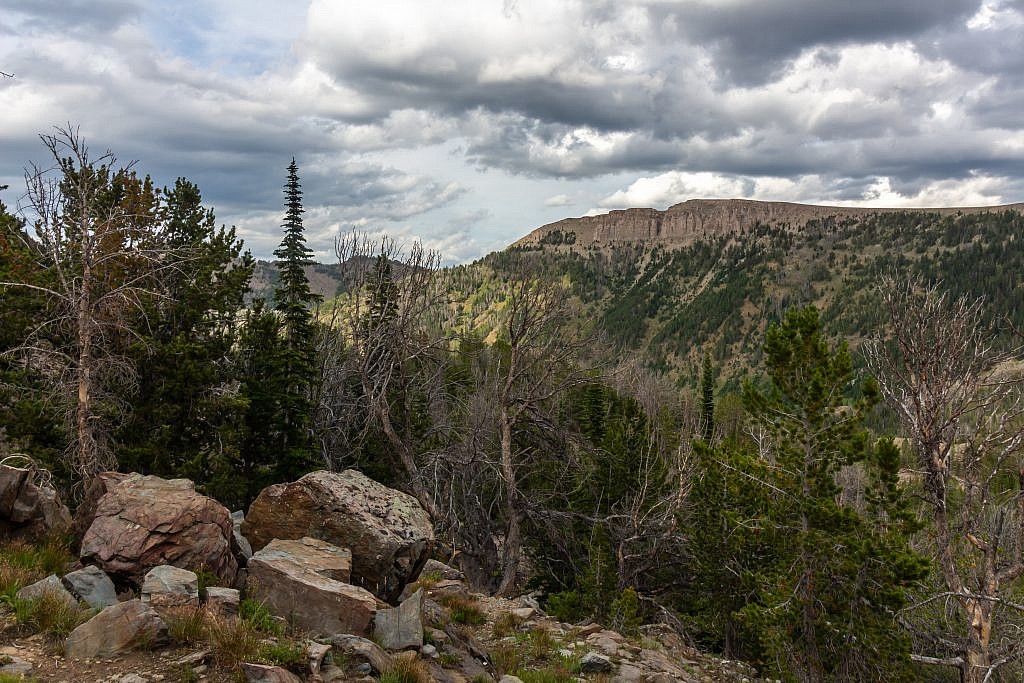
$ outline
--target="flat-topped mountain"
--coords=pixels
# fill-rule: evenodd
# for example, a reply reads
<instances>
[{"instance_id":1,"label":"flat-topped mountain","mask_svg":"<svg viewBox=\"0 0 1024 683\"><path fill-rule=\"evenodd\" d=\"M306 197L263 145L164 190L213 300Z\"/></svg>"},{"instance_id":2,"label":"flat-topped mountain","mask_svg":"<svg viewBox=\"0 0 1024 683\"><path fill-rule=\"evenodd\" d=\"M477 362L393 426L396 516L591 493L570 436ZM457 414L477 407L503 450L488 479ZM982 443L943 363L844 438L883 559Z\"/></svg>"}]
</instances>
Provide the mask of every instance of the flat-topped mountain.
<instances>
[{"instance_id":1,"label":"flat-topped mountain","mask_svg":"<svg viewBox=\"0 0 1024 683\"><path fill-rule=\"evenodd\" d=\"M773 202L739 199L693 199L672 206L663 211L647 208L616 210L606 214L564 219L538 228L512 245L519 247L541 244L550 245L572 245L576 248L623 243L657 243L685 246L707 237L743 232L759 225L799 227L814 219L860 219L867 215L887 213L915 212L950 215L1013 210L1024 212L1024 203L984 207L921 208L879 208L824 206L784 202Z\"/></svg>"}]
</instances>

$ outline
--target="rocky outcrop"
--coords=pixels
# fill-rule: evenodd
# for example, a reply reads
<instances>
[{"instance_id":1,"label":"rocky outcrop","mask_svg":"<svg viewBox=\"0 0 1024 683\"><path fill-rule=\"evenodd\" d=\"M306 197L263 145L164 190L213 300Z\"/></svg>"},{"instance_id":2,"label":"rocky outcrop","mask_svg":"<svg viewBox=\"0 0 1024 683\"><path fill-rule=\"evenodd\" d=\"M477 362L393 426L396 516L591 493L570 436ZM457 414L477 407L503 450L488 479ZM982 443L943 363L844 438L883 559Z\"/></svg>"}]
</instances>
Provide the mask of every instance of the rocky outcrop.
<instances>
[{"instance_id":1,"label":"rocky outcrop","mask_svg":"<svg viewBox=\"0 0 1024 683\"><path fill-rule=\"evenodd\" d=\"M197 571L204 569L215 574L226 583L234 582L238 566L231 549L232 525L228 510L213 499L197 493L192 482L182 479L165 480L154 476L131 475L119 482L112 482L98 503L94 517L82 541L81 556L84 562L97 565L115 578L138 583L149 569L162 565L170 565Z\"/></svg>"},{"instance_id":2,"label":"rocky outcrop","mask_svg":"<svg viewBox=\"0 0 1024 683\"><path fill-rule=\"evenodd\" d=\"M39 538L52 533L65 533L70 530L72 523L70 512L62 503L56 490L46 482L42 472L33 468L29 459L21 456L9 456L0 467L0 540L18 538Z\"/></svg>"},{"instance_id":3,"label":"rocky outcrop","mask_svg":"<svg viewBox=\"0 0 1024 683\"><path fill-rule=\"evenodd\" d=\"M871 214L911 211L915 212L947 214L1011 210L1024 211L1024 203L994 207L968 207L935 209L877 208L822 206L783 202L769 202L739 199L693 199L673 206L664 211L647 208L616 210L600 215L566 219L540 227L512 245L518 247L543 244L571 244L571 248L582 249L595 245L639 243L685 246L702 238L743 233L759 225L783 226L796 230L812 220L855 220Z\"/></svg>"},{"instance_id":4,"label":"rocky outcrop","mask_svg":"<svg viewBox=\"0 0 1024 683\"><path fill-rule=\"evenodd\" d=\"M413 497L382 485L353 470L337 473L319 471L308 474L295 482L270 486L262 491L251 506L240 529L256 551L264 547L273 539L317 538L339 547L352 550L352 583L364 587L390 603L397 600L406 584L417 578L433 546L433 529L428 515Z\"/></svg>"},{"instance_id":5,"label":"rocky outcrop","mask_svg":"<svg viewBox=\"0 0 1024 683\"><path fill-rule=\"evenodd\" d=\"M91 619L75 628L65 642L65 657L72 659L89 659L99 657L110 657L128 650L146 648L165 642L167 638L167 627L154 610L139 600L130 600L104 609Z\"/></svg>"},{"instance_id":6,"label":"rocky outcrop","mask_svg":"<svg viewBox=\"0 0 1024 683\"><path fill-rule=\"evenodd\" d=\"M248 565L250 591L253 596L264 602L271 613L284 618L301 629L323 637L343 633L367 636L377 607L377 600L365 589L344 582L348 575L350 557L346 551L316 539L305 538L297 540L274 540L253 555Z\"/></svg>"},{"instance_id":7,"label":"rocky outcrop","mask_svg":"<svg viewBox=\"0 0 1024 683\"><path fill-rule=\"evenodd\" d=\"M95 566L88 566L72 572L63 577L63 584L72 594L93 608L101 609L118 603L114 584L104 572Z\"/></svg>"}]
</instances>

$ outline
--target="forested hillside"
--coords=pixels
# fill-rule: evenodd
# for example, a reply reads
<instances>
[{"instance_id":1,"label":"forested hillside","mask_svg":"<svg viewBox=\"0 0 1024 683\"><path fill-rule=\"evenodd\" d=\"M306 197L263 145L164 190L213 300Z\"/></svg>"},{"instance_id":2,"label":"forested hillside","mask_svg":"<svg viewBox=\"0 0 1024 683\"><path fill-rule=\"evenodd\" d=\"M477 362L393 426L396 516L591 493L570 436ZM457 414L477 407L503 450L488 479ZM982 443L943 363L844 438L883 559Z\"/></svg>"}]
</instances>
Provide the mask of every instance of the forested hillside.
<instances>
[{"instance_id":1,"label":"forested hillside","mask_svg":"<svg viewBox=\"0 0 1024 683\"><path fill-rule=\"evenodd\" d=\"M473 264L442 269L439 255L417 245L342 236L336 267L317 267L305 242L300 175L295 160L287 168L277 272L253 290L254 262L232 229L219 226L197 187L183 178L165 189L109 156L93 159L74 132L43 137L53 165L28 176L28 210L16 216L0 204L0 454L33 464L87 519L107 469L192 479L199 490L233 508L248 508L264 488L318 470L354 470L408 493L431 523L435 558L456 563L474 589L506 597L533 592L548 613L563 622L594 620L639 639L644 622L658 622L701 648L750 663L762 676L800 681L1019 680L1023 670L1018 636L1024 622L1024 382L1017 330L1022 322L1020 212L892 211L782 225L757 224L677 245L634 243L584 246L566 235L493 253ZM579 672L552 663L535 680L569 683ZM335 287L313 287L311 271L338 278Z\"/></svg>"},{"instance_id":2,"label":"forested hillside","mask_svg":"<svg viewBox=\"0 0 1024 683\"><path fill-rule=\"evenodd\" d=\"M986 322L1006 332L1024 327L1024 302L1021 286L1024 269L1024 214L1016 210L956 214L920 211L873 213L849 219L813 219L799 227L758 225L749 230L698 239L688 246L671 247L635 242L570 249L558 248L557 239L523 244L456 269L472 303L466 324L489 327L488 310L503 282L514 280L525 256L544 277L563 281L579 305L579 321L603 335L610 346L638 356L653 368L685 384L695 381L703 352L708 351L731 387L759 360L764 330L790 307L813 304L821 311L826 331L856 345L883 322L878 286L881 277L897 271L914 274L928 281L940 281L951 296L984 296L990 308Z\"/></svg>"}]
</instances>

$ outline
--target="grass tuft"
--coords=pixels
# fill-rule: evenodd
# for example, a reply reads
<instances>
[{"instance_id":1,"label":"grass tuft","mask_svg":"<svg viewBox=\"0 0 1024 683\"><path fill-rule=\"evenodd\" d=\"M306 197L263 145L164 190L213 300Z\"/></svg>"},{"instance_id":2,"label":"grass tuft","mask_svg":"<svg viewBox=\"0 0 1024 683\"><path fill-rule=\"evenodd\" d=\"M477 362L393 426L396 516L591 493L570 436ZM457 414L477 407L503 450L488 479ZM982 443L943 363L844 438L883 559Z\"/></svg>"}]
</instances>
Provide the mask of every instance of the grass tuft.
<instances>
[{"instance_id":1,"label":"grass tuft","mask_svg":"<svg viewBox=\"0 0 1024 683\"><path fill-rule=\"evenodd\" d=\"M395 662L391 668L381 674L379 683L431 683L431 677L425 666L420 660L409 657L399 657Z\"/></svg>"},{"instance_id":2,"label":"grass tuft","mask_svg":"<svg viewBox=\"0 0 1024 683\"><path fill-rule=\"evenodd\" d=\"M457 594L446 594L438 598L439 603L448 609L452 622L465 625L479 625L485 623L486 619L486 615L479 607L477 602L473 599L463 595Z\"/></svg>"},{"instance_id":3,"label":"grass tuft","mask_svg":"<svg viewBox=\"0 0 1024 683\"><path fill-rule=\"evenodd\" d=\"M511 612L503 612L497 616L492 625L492 631L494 636L498 638L502 638L510 635L516 632L524 620Z\"/></svg>"}]
</instances>

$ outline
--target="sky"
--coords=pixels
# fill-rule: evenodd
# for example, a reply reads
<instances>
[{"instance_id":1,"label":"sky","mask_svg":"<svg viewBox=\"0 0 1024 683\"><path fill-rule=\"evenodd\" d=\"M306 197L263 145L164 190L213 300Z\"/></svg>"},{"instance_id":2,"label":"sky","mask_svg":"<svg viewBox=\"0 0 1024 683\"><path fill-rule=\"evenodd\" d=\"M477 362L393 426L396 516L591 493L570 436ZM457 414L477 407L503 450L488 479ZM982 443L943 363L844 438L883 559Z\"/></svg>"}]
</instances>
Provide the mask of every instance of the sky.
<instances>
[{"instance_id":1,"label":"sky","mask_svg":"<svg viewBox=\"0 0 1024 683\"><path fill-rule=\"evenodd\" d=\"M334 236L352 230L423 242L450 263L473 260L557 219L631 207L663 208L691 198L744 198L844 205L899 206L988 205L1024 201L1024 0L373 0L0 0L0 69L14 78L0 77L0 184L11 185L0 198L15 208L23 196L25 166L47 161L38 135L71 124L95 152L107 149L166 186L182 175L197 184L220 222L236 226L255 256L268 258L280 239L286 166L294 155L303 184L307 240L321 261L330 261Z\"/></svg>"}]
</instances>

